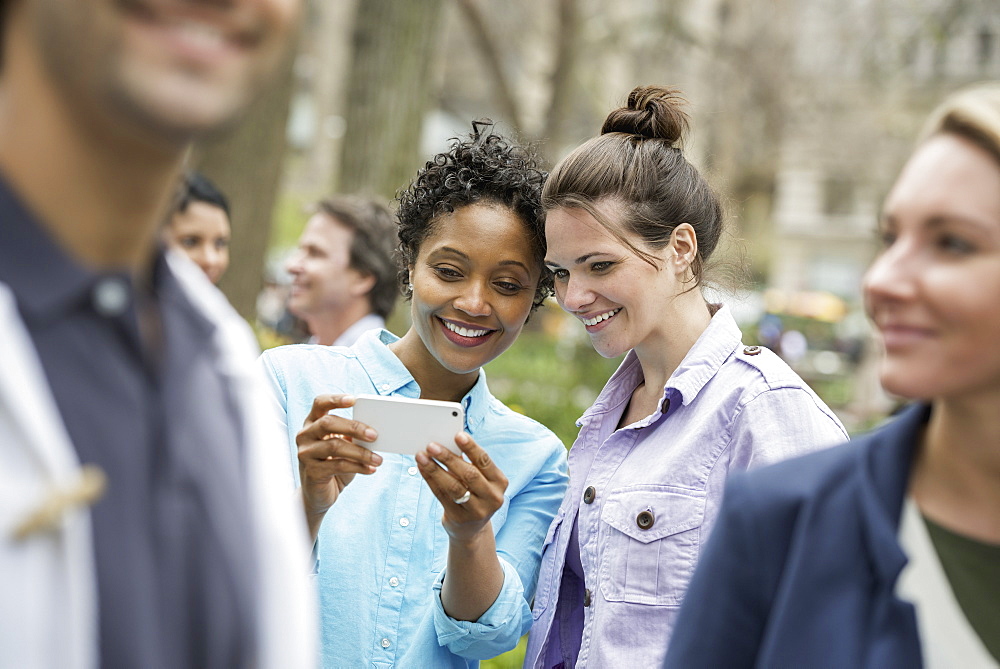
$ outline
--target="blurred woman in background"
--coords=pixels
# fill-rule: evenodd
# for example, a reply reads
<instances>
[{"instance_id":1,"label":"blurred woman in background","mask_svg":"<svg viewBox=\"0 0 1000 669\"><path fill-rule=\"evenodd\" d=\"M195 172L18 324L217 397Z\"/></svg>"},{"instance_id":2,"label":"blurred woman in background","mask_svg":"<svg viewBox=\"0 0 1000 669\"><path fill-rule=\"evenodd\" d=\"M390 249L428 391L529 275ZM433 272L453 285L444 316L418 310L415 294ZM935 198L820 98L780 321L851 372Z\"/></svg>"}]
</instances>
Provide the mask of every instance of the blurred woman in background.
<instances>
[{"instance_id":1,"label":"blurred woman in background","mask_svg":"<svg viewBox=\"0 0 1000 669\"><path fill-rule=\"evenodd\" d=\"M966 89L947 99L932 115L920 142L885 201L880 223L883 250L868 272L864 285L865 304L886 349L880 378L887 391L916 401L887 425L839 449L783 463L731 482L717 527L689 591L668 661L670 667L996 667L1000 656L1000 102L1000 84L995 82Z\"/></svg>"},{"instance_id":2,"label":"blurred woman in background","mask_svg":"<svg viewBox=\"0 0 1000 669\"><path fill-rule=\"evenodd\" d=\"M166 244L187 256L200 267L212 283L217 284L228 267L231 230L229 205L227 199L208 178L198 172L187 172L182 178L175 208L163 229L163 237Z\"/></svg>"}]
</instances>

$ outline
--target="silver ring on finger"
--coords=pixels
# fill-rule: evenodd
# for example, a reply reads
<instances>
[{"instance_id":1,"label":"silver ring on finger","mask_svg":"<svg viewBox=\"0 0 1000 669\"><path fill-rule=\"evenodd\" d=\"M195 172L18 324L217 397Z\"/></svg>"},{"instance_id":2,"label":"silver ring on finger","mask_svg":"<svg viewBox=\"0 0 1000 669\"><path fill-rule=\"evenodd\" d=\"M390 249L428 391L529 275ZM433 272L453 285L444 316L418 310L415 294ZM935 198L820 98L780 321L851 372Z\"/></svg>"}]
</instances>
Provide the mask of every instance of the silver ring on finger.
<instances>
[{"instance_id":1,"label":"silver ring on finger","mask_svg":"<svg viewBox=\"0 0 1000 669\"><path fill-rule=\"evenodd\" d=\"M467 503L471 498L471 491L468 490L461 496L453 500L454 504L461 505Z\"/></svg>"}]
</instances>

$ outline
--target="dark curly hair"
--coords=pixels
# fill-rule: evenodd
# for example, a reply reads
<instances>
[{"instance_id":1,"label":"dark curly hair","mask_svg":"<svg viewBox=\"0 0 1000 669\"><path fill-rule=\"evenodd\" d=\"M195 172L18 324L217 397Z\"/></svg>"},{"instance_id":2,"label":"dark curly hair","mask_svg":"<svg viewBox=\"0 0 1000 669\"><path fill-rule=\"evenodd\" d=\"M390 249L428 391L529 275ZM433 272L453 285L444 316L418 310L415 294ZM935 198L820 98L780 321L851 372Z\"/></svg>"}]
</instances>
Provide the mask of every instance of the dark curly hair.
<instances>
[{"instance_id":1,"label":"dark curly hair","mask_svg":"<svg viewBox=\"0 0 1000 669\"><path fill-rule=\"evenodd\" d=\"M541 192L547 173L540 168L538 158L530 147L522 146L496 133L491 120L477 120L472 123L472 133L466 138L452 138L450 150L436 155L426 163L409 186L398 194L399 256L401 263L399 279L402 292L407 299L413 297L409 286L409 267L414 265L421 245L431 232L438 217L474 203L491 203L507 207L519 217L530 235L535 257L541 269L541 277L535 293L532 310L538 307L552 292L552 275L545 265L544 211L541 204Z\"/></svg>"}]
</instances>

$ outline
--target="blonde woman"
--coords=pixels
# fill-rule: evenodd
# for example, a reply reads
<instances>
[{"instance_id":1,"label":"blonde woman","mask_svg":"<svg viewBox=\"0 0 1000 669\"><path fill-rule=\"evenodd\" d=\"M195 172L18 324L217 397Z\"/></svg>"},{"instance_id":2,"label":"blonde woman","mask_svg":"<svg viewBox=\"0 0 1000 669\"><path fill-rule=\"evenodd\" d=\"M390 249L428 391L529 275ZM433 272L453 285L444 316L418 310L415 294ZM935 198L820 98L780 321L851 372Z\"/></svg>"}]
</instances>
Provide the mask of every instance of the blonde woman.
<instances>
[{"instance_id":1,"label":"blonde woman","mask_svg":"<svg viewBox=\"0 0 1000 669\"><path fill-rule=\"evenodd\" d=\"M921 141L886 199L880 223L884 250L869 271L863 288L868 312L885 345L881 379L887 391L916 400L892 422L843 448L787 462L732 482L716 530L696 575L679 622L667 665L674 667L996 667L1000 654L1000 347L1000 115L1000 85L994 83L965 90L946 100L932 116Z\"/></svg>"}]
</instances>

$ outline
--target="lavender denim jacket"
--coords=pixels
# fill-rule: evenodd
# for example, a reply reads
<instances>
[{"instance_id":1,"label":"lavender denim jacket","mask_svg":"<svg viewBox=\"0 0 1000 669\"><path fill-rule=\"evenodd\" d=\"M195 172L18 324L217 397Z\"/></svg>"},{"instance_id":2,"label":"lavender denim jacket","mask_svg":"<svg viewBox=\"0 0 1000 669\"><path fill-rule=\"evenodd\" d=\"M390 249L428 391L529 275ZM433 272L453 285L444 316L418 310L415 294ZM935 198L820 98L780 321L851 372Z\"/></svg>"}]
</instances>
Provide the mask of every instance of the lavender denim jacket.
<instances>
[{"instance_id":1,"label":"lavender denim jacket","mask_svg":"<svg viewBox=\"0 0 1000 669\"><path fill-rule=\"evenodd\" d=\"M713 527L728 473L771 463L845 441L849 437L837 417L779 357L765 348L742 345L740 332L727 307L722 307L666 384L660 409L634 424L615 430L633 390L644 380L635 352L629 353L592 406L577 423L581 430L569 455L570 486L548 531L536 594L525 666L549 669L556 667L661 667L684 594L703 545ZM584 581L564 569L575 519L578 523L579 551ZM574 666L573 650L580 645Z\"/></svg>"}]
</instances>

